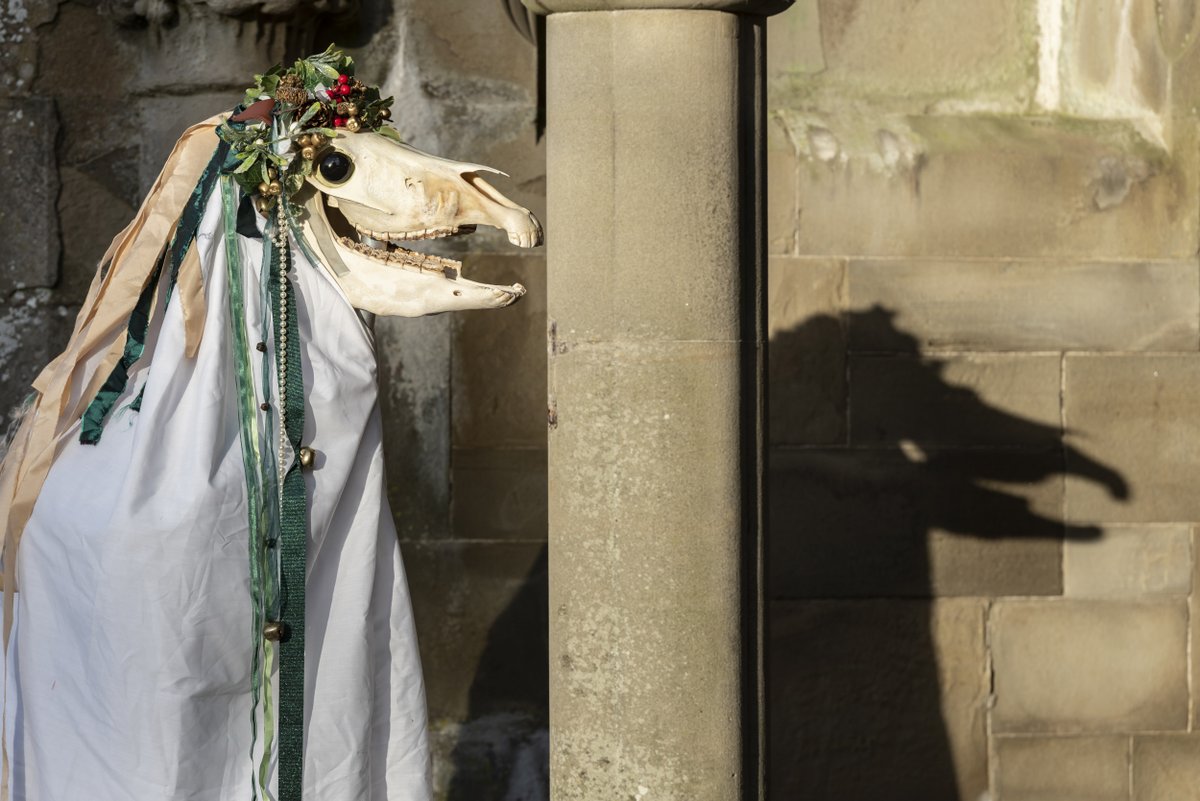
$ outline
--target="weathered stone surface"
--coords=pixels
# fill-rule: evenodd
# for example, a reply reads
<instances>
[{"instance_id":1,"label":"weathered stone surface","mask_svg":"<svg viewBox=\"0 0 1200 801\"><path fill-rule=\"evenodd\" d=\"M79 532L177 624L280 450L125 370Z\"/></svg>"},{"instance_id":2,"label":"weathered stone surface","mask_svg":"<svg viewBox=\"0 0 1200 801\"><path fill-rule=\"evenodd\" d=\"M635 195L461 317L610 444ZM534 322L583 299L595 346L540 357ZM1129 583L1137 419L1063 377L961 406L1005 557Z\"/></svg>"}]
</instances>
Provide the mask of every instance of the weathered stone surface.
<instances>
[{"instance_id":1,"label":"weathered stone surface","mask_svg":"<svg viewBox=\"0 0 1200 801\"><path fill-rule=\"evenodd\" d=\"M450 475L450 331L453 319L448 315L420 318L377 318L375 327L389 500L401 540L449 537Z\"/></svg>"},{"instance_id":2,"label":"weathered stone surface","mask_svg":"<svg viewBox=\"0 0 1200 801\"><path fill-rule=\"evenodd\" d=\"M548 58L561 66L548 75L548 98L570 98L570 110L558 112L547 158L561 181L551 180L547 227L549 256L560 272L552 273L550 313L563 342L624 338L646 341L735 340L742 336L739 319L743 272L750 266L739 238L753 234L742 230L744 194L737 127L742 99L737 81L739 38L745 36L737 17L676 11L631 11L618 14L551 15ZM603 40L621 44L583 59L578 48ZM555 293L555 280L560 278L571 291Z\"/></svg>"},{"instance_id":3,"label":"weathered stone surface","mask_svg":"<svg viewBox=\"0 0 1200 801\"><path fill-rule=\"evenodd\" d=\"M1200 268L1196 261L1127 263L1072 263L1017 261L966 261L854 260L848 268L849 304L856 309L878 306L896 313L902 331L882 318L859 315L851 316L850 340L854 350L885 351L904 350L915 340L918 347L982 350L1195 350L1200 340Z\"/></svg>"},{"instance_id":4,"label":"weathered stone surface","mask_svg":"<svg viewBox=\"0 0 1200 801\"><path fill-rule=\"evenodd\" d=\"M551 701L557 720L551 770L574 778L563 797L580 801L614 797L638 777L644 786L663 785L666 797L720 800L737 796L728 771L718 784L712 773L738 760L730 751L741 748L736 722L744 677L741 666L743 511L738 489L740 439L737 364L741 347L737 342L656 342L584 345L552 358L550 391L557 397L557 425L549 436L550 489L549 516L554 568L550 597L553 665Z\"/></svg>"},{"instance_id":5,"label":"weathered stone surface","mask_svg":"<svg viewBox=\"0 0 1200 801\"><path fill-rule=\"evenodd\" d=\"M1072 3L1064 4L1061 38L1062 57L1059 64L1058 89L1059 102L1051 107L1083 117L1100 118L1120 117L1132 119L1148 138L1162 139L1168 126L1172 62L1180 58L1194 29L1189 12L1192 2L1136 2L1078 6Z\"/></svg>"},{"instance_id":6,"label":"weathered stone surface","mask_svg":"<svg viewBox=\"0 0 1200 801\"><path fill-rule=\"evenodd\" d=\"M159 24L176 22L182 8L191 11L207 9L217 14L245 17L255 15L278 15L299 16L309 14L336 14L354 6L350 0L184 0L108 0L104 4L106 10L124 23L147 22Z\"/></svg>"},{"instance_id":7,"label":"weathered stone surface","mask_svg":"<svg viewBox=\"0 0 1200 801\"><path fill-rule=\"evenodd\" d=\"M546 558L544 543L408 543L404 548L406 571L411 587L435 748L435 771L448 799L502 798L545 763L544 741L547 724Z\"/></svg>"},{"instance_id":8,"label":"weathered stone surface","mask_svg":"<svg viewBox=\"0 0 1200 801\"><path fill-rule=\"evenodd\" d=\"M77 307L59 304L50 289L16 290L0 308L0 438L7 429L10 415L31 392L31 383L47 363L62 350L73 328Z\"/></svg>"},{"instance_id":9,"label":"weathered stone surface","mask_svg":"<svg viewBox=\"0 0 1200 801\"><path fill-rule=\"evenodd\" d=\"M820 12L820 0L796 0L789 9L771 18L767 27L767 73L769 82L792 75L820 73L826 66L821 35Z\"/></svg>"},{"instance_id":10,"label":"weathered stone surface","mask_svg":"<svg viewBox=\"0 0 1200 801\"><path fill-rule=\"evenodd\" d=\"M812 34L795 28L819 29L822 48L818 58L811 46L786 50L771 63L777 93L799 107L805 91L820 91L822 99L844 97L867 99L879 104L908 104L914 107L932 100L948 105L955 100L985 101L991 106L1022 107L1035 90L1036 75L1031 66L1036 62L1035 7L1020 0L1005 0L976 8L949 0L921 0L913 4L864 6L832 0L819 2L819 18L814 18L810 3L799 3L771 24L789 25L792 42ZM799 73L793 85L777 77L783 71ZM817 87L807 74L822 66Z\"/></svg>"},{"instance_id":11,"label":"weathered stone surface","mask_svg":"<svg viewBox=\"0 0 1200 801\"><path fill-rule=\"evenodd\" d=\"M984 646L984 602L974 598L937 601L777 602L770 605L768 687L771 710L769 797L810 801L878 801L882 799L919 799L938 801L979 798L987 787L987 749L985 727L988 682Z\"/></svg>"},{"instance_id":12,"label":"weathered stone surface","mask_svg":"<svg viewBox=\"0 0 1200 801\"><path fill-rule=\"evenodd\" d=\"M1183 524L1156 526L1104 526L1102 536L1093 540L1067 541L1063 557L1064 594L1070 597L1137 597L1187 595L1192 587L1193 560L1191 527Z\"/></svg>"},{"instance_id":13,"label":"weathered stone surface","mask_svg":"<svg viewBox=\"0 0 1200 801\"><path fill-rule=\"evenodd\" d=\"M178 24L154 27L151 34L156 40L155 45L144 49L132 65L132 84L139 92L147 94L202 94L225 88L235 93L235 101L240 100L242 91L253 83L254 75L285 59L287 26L283 23L259 18L250 23L211 13L208 9L190 4L183 9L182 18ZM135 42L144 43L148 36L144 31L131 31L125 35Z\"/></svg>"},{"instance_id":14,"label":"weathered stone surface","mask_svg":"<svg viewBox=\"0 0 1200 801\"><path fill-rule=\"evenodd\" d=\"M1061 506L1061 455L1054 453L972 452L909 453L894 451L773 451L770 459L769 592L777 598L980 595L1058 595L1061 591L1061 550L1063 537L1096 536L1094 528L1065 529L1059 518Z\"/></svg>"},{"instance_id":15,"label":"weathered stone surface","mask_svg":"<svg viewBox=\"0 0 1200 801\"><path fill-rule=\"evenodd\" d=\"M1195 475L1200 466L1200 428L1193 423L1195 400L1200 389L1200 356L1180 355L1067 355L1065 366L1065 427L1090 457L1115 469L1129 486L1128 494L1115 493L1088 478L1095 471L1082 458L1068 454L1066 513L1070 521L1097 520L1116 522L1163 522L1200 520L1200 495L1195 488Z\"/></svg>"},{"instance_id":16,"label":"weathered stone surface","mask_svg":"<svg viewBox=\"0 0 1200 801\"><path fill-rule=\"evenodd\" d=\"M1194 690L1200 685L1200 647L1196 647L1200 640L1200 559L1197 559L1197 548L1200 543L1200 531L1192 527L1192 559L1190 565L1192 576L1191 593L1188 599L1191 643L1189 671L1190 685L1193 689L1191 700L1191 728L1195 731L1200 723L1200 693Z\"/></svg>"},{"instance_id":17,"label":"weathered stone surface","mask_svg":"<svg viewBox=\"0 0 1200 801\"><path fill-rule=\"evenodd\" d=\"M112 149L118 139L138 139L130 130L129 64L145 49L145 41L131 42L116 34L110 21L97 14L94 7L68 3L57 3L56 16L37 36L38 66L31 87L36 94L55 97L63 123L63 137L59 156L64 163L76 163Z\"/></svg>"},{"instance_id":18,"label":"weathered stone surface","mask_svg":"<svg viewBox=\"0 0 1200 801\"><path fill-rule=\"evenodd\" d=\"M1188 723L1187 646L1188 635L1187 606L1183 601L1101 602L1062 601L1055 603L1004 600L993 607L990 624L996 700L992 721L994 732L1029 733L1123 732L1183 730Z\"/></svg>"},{"instance_id":19,"label":"weathered stone surface","mask_svg":"<svg viewBox=\"0 0 1200 801\"><path fill-rule=\"evenodd\" d=\"M58 205L62 229L62 274L56 293L61 301L77 304L82 302L95 276L99 260L113 239L130 221L140 203L137 197L137 148L129 147L115 151L107 157L76 167L61 167L59 173L62 185Z\"/></svg>"},{"instance_id":20,"label":"weathered stone surface","mask_svg":"<svg viewBox=\"0 0 1200 801\"><path fill-rule=\"evenodd\" d=\"M454 538L465 540L510 540L545 541L547 533L547 496L546 455L545 449L525 450L497 449L453 450L451 528Z\"/></svg>"},{"instance_id":21,"label":"weathered stone surface","mask_svg":"<svg viewBox=\"0 0 1200 801\"><path fill-rule=\"evenodd\" d=\"M1181 147L1168 153L1145 141L1127 122L1074 120L1060 125L1016 116L909 116L895 124L885 117L848 114L844 124L836 117L789 121L793 140L814 140L811 157L801 163L799 253L903 257L1065 257L1077 259L1187 259L1197 251L1200 209L1195 148ZM867 139L865 144L851 150L855 137Z\"/></svg>"},{"instance_id":22,"label":"weathered stone surface","mask_svg":"<svg viewBox=\"0 0 1200 801\"><path fill-rule=\"evenodd\" d=\"M454 316L452 407L453 445L457 448L544 448L546 433L546 273L544 257L537 256L477 255L467 257L463 273L472 280L498 284L523 283L529 292L518 304L505 309L461 313Z\"/></svg>"},{"instance_id":23,"label":"weathered stone surface","mask_svg":"<svg viewBox=\"0 0 1200 801\"><path fill-rule=\"evenodd\" d=\"M1194 797L1197 788L1200 784L1200 735L1182 736L1152 736L1136 737L1133 742L1132 801L1177 801Z\"/></svg>"},{"instance_id":24,"label":"weathered stone surface","mask_svg":"<svg viewBox=\"0 0 1200 801\"><path fill-rule=\"evenodd\" d=\"M29 98L18 101L0 100L0 115L6 134L0 147L0 173L5 177L0 184L0 230L5 231L5 245L0 251L0 295L7 296L16 289L54 286L59 276L60 237L57 204L59 184L54 146L58 130L58 122L53 100Z\"/></svg>"},{"instance_id":25,"label":"weathered stone surface","mask_svg":"<svg viewBox=\"0 0 1200 801\"><path fill-rule=\"evenodd\" d=\"M997 797L1002 801L1129 801L1129 742L1128 737L1108 737L1030 738L1003 737L996 740L997 768Z\"/></svg>"},{"instance_id":26,"label":"weathered stone surface","mask_svg":"<svg viewBox=\"0 0 1200 801\"><path fill-rule=\"evenodd\" d=\"M143 98L138 105L142 128L140 137L139 172L140 195L144 195L150 188L182 133L189 127L219 113L230 111L241 99L241 91L224 92Z\"/></svg>"},{"instance_id":27,"label":"weathered stone surface","mask_svg":"<svg viewBox=\"0 0 1200 801\"><path fill-rule=\"evenodd\" d=\"M965 354L942 357L884 356L855 356L850 359L850 443L861 445L910 443L933 446L963 445L1003 447L1048 447L1060 440L1060 358L1056 355Z\"/></svg>"},{"instance_id":28,"label":"weathered stone surface","mask_svg":"<svg viewBox=\"0 0 1200 801\"><path fill-rule=\"evenodd\" d=\"M768 194L767 217L769 251L773 254L795 254L799 225L797 159L795 149L784 127L775 120L767 120L767 190Z\"/></svg>"},{"instance_id":29,"label":"weathered stone surface","mask_svg":"<svg viewBox=\"0 0 1200 801\"><path fill-rule=\"evenodd\" d=\"M845 307L844 262L835 260L776 257L770 260L768 273L769 387L770 440L774 445L831 444L844 442L846 435L846 404L845 333L842 313Z\"/></svg>"}]
</instances>

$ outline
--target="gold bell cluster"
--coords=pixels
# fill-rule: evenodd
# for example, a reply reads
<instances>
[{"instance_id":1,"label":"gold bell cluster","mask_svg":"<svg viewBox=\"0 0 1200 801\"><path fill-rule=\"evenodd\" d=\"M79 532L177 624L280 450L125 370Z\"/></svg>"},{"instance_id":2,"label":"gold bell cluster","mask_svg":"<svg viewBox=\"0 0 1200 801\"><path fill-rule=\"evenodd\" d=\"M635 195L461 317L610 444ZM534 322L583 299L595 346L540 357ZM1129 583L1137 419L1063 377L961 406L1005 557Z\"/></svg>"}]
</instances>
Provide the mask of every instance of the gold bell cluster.
<instances>
[{"instance_id":1,"label":"gold bell cluster","mask_svg":"<svg viewBox=\"0 0 1200 801\"><path fill-rule=\"evenodd\" d=\"M295 142L300 148L300 156L307 161L313 161L319 151L329 140L319 133L313 133L300 136Z\"/></svg>"},{"instance_id":2,"label":"gold bell cluster","mask_svg":"<svg viewBox=\"0 0 1200 801\"><path fill-rule=\"evenodd\" d=\"M283 193L283 185L279 179L278 172L275 167L268 167L267 172L268 180L259 183L257 188L258 194L254 201L255 209L265 215L276 198Z\"/></svg>"}]
</instances>

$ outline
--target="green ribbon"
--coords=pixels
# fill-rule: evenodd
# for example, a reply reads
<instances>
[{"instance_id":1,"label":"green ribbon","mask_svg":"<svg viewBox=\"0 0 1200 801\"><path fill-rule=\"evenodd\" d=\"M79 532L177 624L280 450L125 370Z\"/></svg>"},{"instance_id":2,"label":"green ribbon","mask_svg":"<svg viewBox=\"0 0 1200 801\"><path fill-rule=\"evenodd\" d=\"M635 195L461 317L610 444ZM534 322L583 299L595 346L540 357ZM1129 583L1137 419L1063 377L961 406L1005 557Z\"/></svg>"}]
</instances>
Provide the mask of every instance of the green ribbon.
<instances>
[{"instance_id":1,"label":"green ribbon","mask_svg":"<svg viewBox=\"0 0 1200 801\"><path fill-rule=\"evenodd\" d=\"M257 712L261 693L269 693L269 674L262 669L263 627L265 620L264 575L264 491L261 467L264 463L260 441L258 413L246 324L243 274L234 214L237 190L228 177L221 177L221 184L228 291L233 364L237 394L240 440L247 491L248 508L250 585L252 606L251 697L251 756L257 739ZM267 798L264 778L257 787L252 776L252 798L256 798L260 789ZM264 748L269 755L271 744L269 738L264 737Z\"/></svg>"},{"instance_id":2,"label":"green ribbon","mask_svg":"<svg viewBox=\"0 0 1200 801\"><path fill-rule=\"evenodd\" d=\"M210 195L231 151L229 143L220 141L192 192L177 224L171 240L164 253L160 254L151 277L142 291L130 317L125 346L122 356L83 413L79 443L93 445L99 443L105 422L116 402L126 389L131 368L142 356L149 327L151 309L165 261L169 271L168 300L177 281L180 268L193 242ZM140 396L135 401L137 411L141 407Z\"/></svg>"},{"instance_id":3,"label":"green ribbon","mask_svg":"<svg viewBox=\"0 0 1200 801\"><path fill-rule=\"evenodd\" d=\"M128 382L130 368L142 357L149 327L151 310L163 267L163 258L161 254L150 277L138 298L127 325L127 337L122 355L83 413L79 442L86 445L98 444L103 430L104 422L118 399L124 392Z\"/></svg>"},{"instance_id":4,"label":"green ribbon","mask_svg":"<svg viewBox=\"0 0 1200 801\"><path fill-rule=\"evenodd\" d=\"M294 287L281 269L287 255L270 248L273 279L270 283L273 310L285 310L288 323L285 338L282 334L279 315L275 314L275 343L286 341L286 352L278 345L275 350L278 374L282 375L286 363L285 399L285 436L296 456L284 475L280 506L282 598L282 618L286 633L280 649L279 710L279 801L300 801L302 797L304 726L305 622L305 595L308 529L306 488L298 457L305 423L304 390L300 359L300 344ZM276 224L282 226L281 213L278 204L276 208ZM281 281L288 288L285 296L280 291Z\"/></svg>"}]
</instances>

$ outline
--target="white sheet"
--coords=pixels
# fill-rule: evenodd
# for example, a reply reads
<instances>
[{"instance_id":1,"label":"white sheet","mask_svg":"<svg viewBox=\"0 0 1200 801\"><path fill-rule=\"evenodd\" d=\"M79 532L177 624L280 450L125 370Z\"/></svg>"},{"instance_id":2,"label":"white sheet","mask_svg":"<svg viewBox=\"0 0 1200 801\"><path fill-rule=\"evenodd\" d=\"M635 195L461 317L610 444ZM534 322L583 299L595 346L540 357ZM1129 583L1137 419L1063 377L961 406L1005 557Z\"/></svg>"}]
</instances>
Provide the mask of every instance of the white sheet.
<instances>
[{"instance_id":1,"label":"white sheet","mask_svg":"<svg viewBox=\"0 0 1200 801\"><path fill-rule=\"evenodd\" d=\"M252 781L250 686L251 650L247 503L235 397L219 187L208 204L197 242L206 283L207 321L198 358L185 359L180 306L171 303L97 446L81 446L74 438L53 466L21 542L16 623L7 659L7 720L13 801L247 801ZM384 486L380 419L372 338L331 278L293 249L306 398L305 442L318 452L317 466L306 474L310 513L307 601L305 800L310 801L426 801L431 797L424 691L406 581ZM258 340L260 242L241 237L250 341ZM144 381L142 411L122 410Z\"/></svg>"}]
</instances>

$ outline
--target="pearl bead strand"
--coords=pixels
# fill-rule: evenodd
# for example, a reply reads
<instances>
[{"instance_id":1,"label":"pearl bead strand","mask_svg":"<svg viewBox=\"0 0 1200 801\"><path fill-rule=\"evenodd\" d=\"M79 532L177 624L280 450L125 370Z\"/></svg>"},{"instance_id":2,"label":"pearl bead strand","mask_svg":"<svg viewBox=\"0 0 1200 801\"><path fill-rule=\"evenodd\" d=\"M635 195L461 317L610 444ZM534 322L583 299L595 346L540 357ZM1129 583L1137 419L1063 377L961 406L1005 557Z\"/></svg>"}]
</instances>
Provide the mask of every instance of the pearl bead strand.
<instances>
[{"instance_id":1,"label":"pearl bead strand","mask_svg":"<svg viewBox=\"0 0 1200 801\"><path fill-rule=\"evenodd\" d=\"M278 331L279 340L277 344L278 355L278 375L279 465L278 487L280 503L283 497L283 478L286 474L285 465L288 443L286 410L287 406L288 281L287 276L290 258L289 238L284 199L281 197L277 205L275 223L273 233L273 243L279 254L278 294L279 298Z\"/></svg>"}]
</instances>

